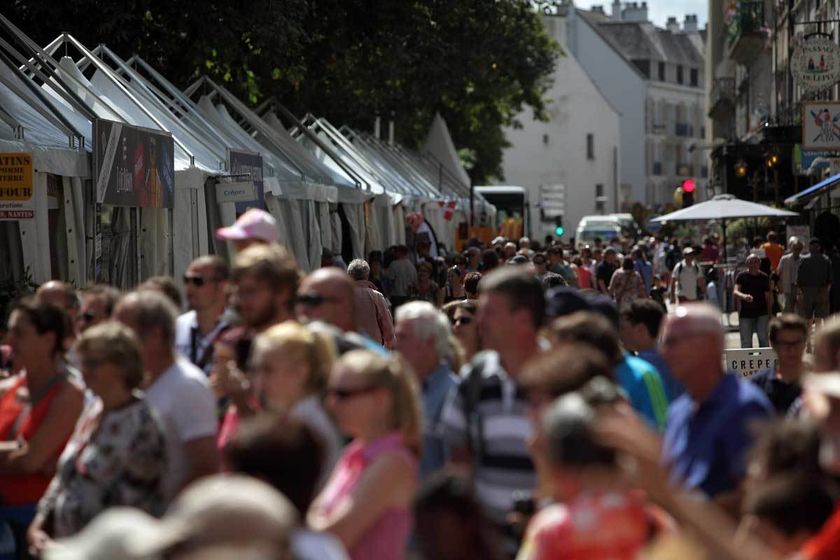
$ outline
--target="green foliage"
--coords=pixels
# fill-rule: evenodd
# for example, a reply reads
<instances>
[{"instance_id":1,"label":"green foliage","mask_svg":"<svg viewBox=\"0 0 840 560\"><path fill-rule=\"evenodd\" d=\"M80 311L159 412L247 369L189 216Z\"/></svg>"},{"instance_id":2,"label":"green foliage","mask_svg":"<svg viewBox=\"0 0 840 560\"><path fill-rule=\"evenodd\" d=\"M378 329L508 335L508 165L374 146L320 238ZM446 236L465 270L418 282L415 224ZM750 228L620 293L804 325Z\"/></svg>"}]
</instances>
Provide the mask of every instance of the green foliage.
<instances>
[{"instance_id":1,"label":"green foliage","mask_svg":"<svg viewBox=\"0 0 840 560\"><path fill-rule=\"evenodd\" d=\"M549 38L530 3L522 0L403 0L385 3L371 0L256 0L241 2L184 0L62 0L12 0L5 14L42 45L66 30L89 46L104 43L126 58L136 52L182 88L205 73L254 105L270 95L279 99L298 115L311 112L337 123L370 130L376 115L395 120L398 140L414 147L422 142L436 111L447 120L455 144L471 157L470 175L478 183L501 176L502 151L506 144L502 128L515 125L515 116L528 105L538 117L546 117L544 97L559 49Z\"/></svg>"}]
</instances>

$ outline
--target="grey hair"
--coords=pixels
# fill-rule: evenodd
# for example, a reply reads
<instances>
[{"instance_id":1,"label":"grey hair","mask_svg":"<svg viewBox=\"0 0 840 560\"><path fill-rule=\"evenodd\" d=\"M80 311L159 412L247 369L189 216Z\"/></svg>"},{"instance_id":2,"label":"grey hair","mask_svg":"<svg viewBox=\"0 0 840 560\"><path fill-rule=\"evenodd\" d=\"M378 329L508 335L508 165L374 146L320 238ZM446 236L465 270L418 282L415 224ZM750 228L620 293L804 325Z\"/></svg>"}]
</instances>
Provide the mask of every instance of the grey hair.
<instances>
[{"instance_id":1,"label":"grey hair","mask_svg":"<svg viewBox=\"0 0 840 560\"><path fill-rule=\"evenodd\" d=\"M429 302L421 301L411 301L397 308L395 320L398 323L405 321L410 321L415 335L424 339L434 338L436 351L439 359L446 359L451 357L451 345L449 339L451 332L451 325L446 315Z\"/></svg>"},{"instance_id":2,"label":"grey hair","mask_svg":"<svg viewBox=\"0 0 840 560\"><path fill-rule=\"evenodd\" d=\"M129 309L137 330L136 334L141 339L156 328L160 329L163 336L170 346L174 346L176 320L178 312L172 301L160 292L149 290L139 290L128 294L119 302L118 307L125 307Z\"/></svg>"},{"instance_id":3,"label":"grey hair","mask_svg":"<svg viewBox=\"0 0 840 560\"><path fill-rule=\"evenodd\" d=\"M348 264L347 273L353 280L366 280L369 278L370 270L369 264L363 259L354 259Z\"/></svg>"}]
</instances>

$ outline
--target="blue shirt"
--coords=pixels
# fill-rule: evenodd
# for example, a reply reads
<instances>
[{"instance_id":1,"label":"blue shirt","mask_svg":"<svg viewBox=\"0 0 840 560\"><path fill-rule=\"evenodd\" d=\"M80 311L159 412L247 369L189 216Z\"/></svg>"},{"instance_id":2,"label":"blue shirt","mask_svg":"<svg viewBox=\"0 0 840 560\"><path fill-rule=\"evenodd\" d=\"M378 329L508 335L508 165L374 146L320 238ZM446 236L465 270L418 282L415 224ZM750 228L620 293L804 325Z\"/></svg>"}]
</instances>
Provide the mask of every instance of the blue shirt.
<instances>
[{"instance_id":1,"label":"blue shirt","mask_svg":"<svg viewBox=\"0 0 840 560\"><path fill-rule=\"evenodd\" d=\"M646 261L642 260L634 260L634 268L641 276L643 280L645 288L645 293L650 293L652 286L653 272L652 265Z\"/></svg>"},{"instance_id":2,"label":"blue shirt","mask_svg":"<svg viewBox=\"0 0 840 560\"><path fill-rule=\"evenodd\" d=\"M687 392L671 404L663 444L663 461L671 466L672 481L683 484L687 488L701 491L711 498L719 494L736 489L746 473L746 455L753 443L753 436L750 429L753 423L771 418L773 409L766 397L755 385L732 374L725 374L708 398L702 403L696 402Z\"/></svg>"},{"instance_id":3,"label":"blue shirt","mask_svg":"<svg viewBox=\"0 0 840 560\"><path fill-rule=\"evenodd\" d=\"M627 395L632 407L655 428L660 431L664 430L668 407L668 400L659 373L653 365L643 359L626 353L620 363L615 367L614 372L619 385Z\"/></svg>"},{"instance_id":4,"label":"blue shirt","mask_svg":"<svg viewBox=\"0 0 840 560\"><path fill-rule=\"evenodd\" d=\"M660 353L655 348L638 352L639 357L653 365L659 373L669 403L673 401L684 393L685 388L672 374L670 367Z\"/></svg>"},{"instance_id":5,"label":"blue shirt","mask_svg":"<svg viewBox=\"0 0 840 560\"><path fill-rule=\"evenodd\" d=\"M422 478L444 467L447 460L447 448L442 434L438 426L442 414L443 408L449 394L457 386L458 380L446 363L442 363L422 382L422 403L425 423L424 429L420 468Z\"/></svg>"}]
</instances>

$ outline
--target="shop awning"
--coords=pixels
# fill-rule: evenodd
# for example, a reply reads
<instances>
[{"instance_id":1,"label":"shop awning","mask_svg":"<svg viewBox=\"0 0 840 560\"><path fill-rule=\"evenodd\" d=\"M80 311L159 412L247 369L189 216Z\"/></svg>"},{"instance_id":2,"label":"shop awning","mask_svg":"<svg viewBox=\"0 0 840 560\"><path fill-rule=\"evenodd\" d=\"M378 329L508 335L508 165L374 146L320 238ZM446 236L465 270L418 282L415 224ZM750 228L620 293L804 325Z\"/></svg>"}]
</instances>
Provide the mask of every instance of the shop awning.
<instances>
[{"instance_id":1,"label":"shop awning","mask_svg":"<svg viewBox=\"0 0 840 560\"><path fill-rule=\"evenodd\" d=\"M840 184L840 172L816 184L811 186L800 192L784 200L784 203L789 206L800 205L813 198L827 191L835 186Z\"/></svg>"}]
</instances>

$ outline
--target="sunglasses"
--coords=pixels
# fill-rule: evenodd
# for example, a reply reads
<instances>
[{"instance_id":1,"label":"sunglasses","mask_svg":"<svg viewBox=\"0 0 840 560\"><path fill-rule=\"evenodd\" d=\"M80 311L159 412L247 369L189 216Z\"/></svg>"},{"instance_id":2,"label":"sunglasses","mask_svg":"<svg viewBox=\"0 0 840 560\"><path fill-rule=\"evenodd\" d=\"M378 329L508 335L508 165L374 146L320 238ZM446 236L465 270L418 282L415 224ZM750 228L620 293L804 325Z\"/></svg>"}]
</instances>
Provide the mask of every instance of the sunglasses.
<instances>
[{"instance_id":1,"label":"sunglasses","mask_svg":"<svg viewBox=\"0 0 840 560\"><path fill-rule=\"evenodd\" d=\"M334 302L339 301L340 298L323 296L316 293L303 293L305 294L300 294L295 298L296 303L308 307L318 307L326 302Z\"/></svg>"},{"instance_id":2,"label":"sunglasses","mask_svg":"<svg viewBox=\"0 0 840 560\"><path fill-rule=\"evenodd\" d=\"M356 388L329 388L327 391L327 395L333 397L338 400L345 400L377 390L379 388L378 384L369 386Z\"/></svg>"},{"instance_id":3,"label":"sunglasses","mask_svg":"<svg viewBox=\"0 0 840 560\"><path fill-rule=\"evenodd\" d=\"M461 324L462 325L468 325L472 323L474 319L473 317L467 316L463 316L453 319L453 325Z\"/></svg>"},{"instance_id":4,"label":"sunglasses","mask_svg":"<svg viewBox=\"0 0 840 560\"><path fill-rule=\"evenodd\" d=\"M193 284L196 287L202 287L205 283L209 281L202 276L198 275L184 275L183 280L185 285Z\"/></svg>"},{"instance_id":5,"label":"sunglasses","mask_svg":"<svg viewBox=\"0 0 840 560\"><path fill-rule=\"evenodd\" d=\"M97 318L96 314L92 312L85 312L85 313L80 314L79 319L86 323L89 323L93 321Z\"/></svg>"}]
</instances>

